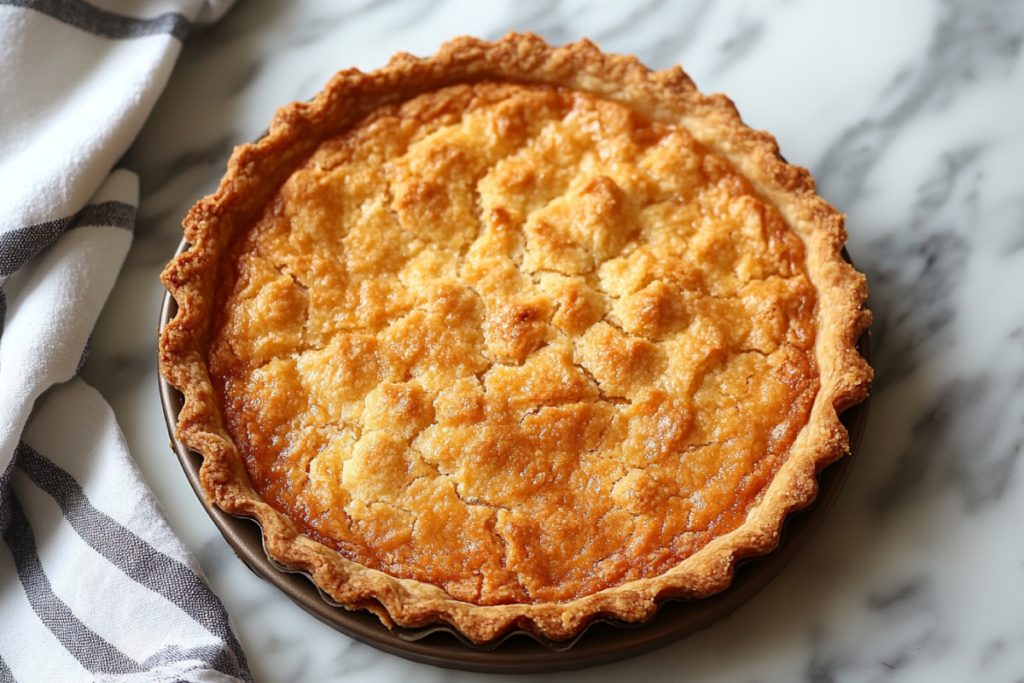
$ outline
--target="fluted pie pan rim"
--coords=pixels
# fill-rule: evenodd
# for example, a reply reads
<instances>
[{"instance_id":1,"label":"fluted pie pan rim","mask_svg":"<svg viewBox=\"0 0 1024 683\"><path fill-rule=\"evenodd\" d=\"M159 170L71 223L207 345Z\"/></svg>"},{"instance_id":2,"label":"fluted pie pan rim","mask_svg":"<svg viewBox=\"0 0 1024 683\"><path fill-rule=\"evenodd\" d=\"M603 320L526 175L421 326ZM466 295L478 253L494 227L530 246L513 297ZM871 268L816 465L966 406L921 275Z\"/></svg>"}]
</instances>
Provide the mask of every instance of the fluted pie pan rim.
<instances>
[{"instance_id":1,"label":"fluted pie pan rim","mask_svg":"<svg viewBox=\"0 0 1024 683\"><path fill-rule=\"evenodd\" d=\"M187 448L174 434L184 397L162 377L158 378L162 408L172 448L196 496L234 553L257 576L269 582L310 615L344 634L387 653L425 664L480 673L533 674L577 670L616 662L649 652L703 629L730 615L772 581L786 566L821 525L838 496L854 464L867 422L870 398L844 412L841 418L850 435L850 453L818 474L819 494L809 506L786 517L777 549L769 553L739 562L731 585L719 593L700 600L667 600L661 606L655 617L638 627L614 620L594 620L571 640L555 642L529 631L513 630L491 643L481 645L471 642L449 626L436 625L420 629L388 628L370 613L347 610L334 604L305 572L288 570L271 558L263 546L262 529L254 518L227 514L207 500L199 479L203 456ZM174 317L178 306L168 291L163 297L158 330ZM871 359L871 335L867 330L858 341L858 350L868 363ZM182 241L177 253L187 250L188 242Z\"/></svg>"},{"instance_id":2,"label":"fluted pie pan rim","mask_svg":"<svg viewBox=\"0 0 1024 683\"><path fill-rule=\"evenodd\" d=\"M651 73L634 58L603 54L587 41L553 49L536 36L511 34L495 44L464 37L451 41L429 60L398 54L387 67L372 73L340 72L312 102L292 104L278 111L265 139L236 148L219 191L196 204L185 221L185 237L193 246L171 262L161 277L180 309L160 333L160 366L163 377L186 396L174 435L187 447L204 455L200 480L207 499L228 513L253 517L261 524L267 555L283 566L308 573L324 591L347 608L371 610L386 623L415 628L439 622L450 624L475 643L491 642L513 629L532 630L553 641L572 638L595 619L613 618L626 622L644 622L669 598L698 598L715 594L729 586L737 560L769 552L778 545L785 515L809 504L817 493L816 473L849 450L849 438L838 415L866 397L872 372L854 346L870 323L864 278L840 257L846 237L842 215L818 197L808 171L784 162L771 135L746 128L730 101L721 95L702 96L679 68ZM775 205L805 243L809 275L816 288L819 303L815 357L822 381L807 423L762 498L738 529L719 537L669 571L565 602L479 606L453 599L438 588L412 580L399 579L342 558L339 554L299 533L295 524L262 500L252 488L238 453L224 428L206 364L204 343L208 343L212 285L219 263L236 233L250 223L274 190L324 140L337 135L374 110L450 84L486 79L554 85L580 90L627 105L652 120L682 124L701 143L733 164L754 186L761 197Z\"/></svg>"}]
</instances>

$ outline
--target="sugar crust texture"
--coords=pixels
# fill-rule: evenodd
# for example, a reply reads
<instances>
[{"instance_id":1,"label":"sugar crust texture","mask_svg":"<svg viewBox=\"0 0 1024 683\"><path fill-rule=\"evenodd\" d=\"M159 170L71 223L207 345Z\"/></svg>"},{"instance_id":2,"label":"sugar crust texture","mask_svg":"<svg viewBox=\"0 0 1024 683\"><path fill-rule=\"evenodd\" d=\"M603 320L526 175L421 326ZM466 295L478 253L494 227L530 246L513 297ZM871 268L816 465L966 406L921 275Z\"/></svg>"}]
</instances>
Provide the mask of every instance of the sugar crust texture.
<instances>
[{"instance_id":1,"label":"sugar crust texture","mask_svg":"<svg viewBox=\"0 0 1024 683\"><path fill-rule=\"evenodd\" d=\"M289 178L236 252L234 274L222 287L223 312L211 351L211 374L219 386L229 426L258 492L313 537L363 565L438 586L459 600L483 604L567 600L663 572L714 539L740 525L806 420L818 385L813 355L816 296L803 270L804 244L726 160L707 151L681 127L652 123L621 104L555 87L482 83L452 86L378 111L347 133L327 141Z\"/></svg>"},{"instance_id":2,"label":"sugar crust texture","mask_svg":"<svg viewBox=\"0 0 1024 683\"><path fill-rule=\"evenodd\" d=\"M279 108L264 139L235 149L217 192L197 202L183 222L187 246L160 275L179 308L158 339L161 375L184 395L175 438L204 457L199 479L209 505L259 521L267 554L276 564L307 573L327 596L348 609L369 609L387 626L417 627L444 621L475 643L491 643L515 628L557 640L571 638L597 618L644 622L670 597L701 598L729 587L736 561L776 548L785 516L816 498L816 472L848 451L849 437L838 415L867 396L872 372L855 347L871 320L864 277L843 260L843 216L818 196L808 170L784 162L771 135L748 128L726 96L701 94L680 67L651 72L633 57L605 54L587 40L555 49L533 34L510 34L496 42L457 37L427 59L400 53L377 72L340 71L314 100Z\"/></svg>"}]
</instances>

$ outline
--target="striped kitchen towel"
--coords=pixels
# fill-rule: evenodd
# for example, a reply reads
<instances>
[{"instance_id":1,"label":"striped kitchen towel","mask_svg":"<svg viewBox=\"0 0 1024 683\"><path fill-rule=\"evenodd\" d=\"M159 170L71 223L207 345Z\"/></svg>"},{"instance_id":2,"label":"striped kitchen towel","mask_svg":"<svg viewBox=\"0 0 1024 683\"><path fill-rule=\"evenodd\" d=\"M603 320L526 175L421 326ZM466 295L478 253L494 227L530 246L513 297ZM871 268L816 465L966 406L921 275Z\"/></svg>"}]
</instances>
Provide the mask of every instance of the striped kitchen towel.
<instances>
[{"instance_id":1,"label":"striped kitchen towel","mask_svg":"<svg viewBox=\"0 0 1024 683\"><path fill-rule=\"evenodd\" d=\"M224 607L205 582L194 559L170 529L132 462L112 413L99 394L77 378L94 325L130 245L138 201L138 179L126 155L165 84L187 33L199 22L216 20L230 3L216 0L101 1L95 5L79 0L0 0L0 189L0 411L0 682L147 681L251 681L244 653L232 631Z\"/></svg>"}]
</instances>

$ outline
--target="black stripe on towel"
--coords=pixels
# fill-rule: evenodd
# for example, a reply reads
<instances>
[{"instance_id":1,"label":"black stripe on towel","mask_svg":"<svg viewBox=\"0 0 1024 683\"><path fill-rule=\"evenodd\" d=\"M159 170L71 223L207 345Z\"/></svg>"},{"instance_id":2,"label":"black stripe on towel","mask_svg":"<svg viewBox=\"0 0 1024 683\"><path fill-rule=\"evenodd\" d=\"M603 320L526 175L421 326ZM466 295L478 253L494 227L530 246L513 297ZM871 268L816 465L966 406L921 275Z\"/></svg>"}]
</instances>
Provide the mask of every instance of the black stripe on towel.
<instances>
[{"instance_id":1,"label":"black stripe on towel","mask_svg":"<svg viewBox=\"0 0 1024 683\"><path fill-rule=\"evenodd\" d=\"M6 533L11 521L10 516L11 514L10 507L6 502L15 463L16 454L9 463L5 471L0 476L0 538Z\"/></svg>"},{"instance_id":2,"label":"black stripe on towel","mask_svg":"<svg viewBox=\"0 0 1024 683\"><path fill-rule=\"evenodd\" d=\"M10 513L10 526L4 535L29 602L41 621L70 653L88 670L95 673L132 673L142 671L137 663L90 629L77 618L66 604L55 595L38 555L33 531L13 490L8 488L3 500Z\"/></svg>"},{"instance_id":3,"label":"black stripe on towel","mask_svg":"<svg viewBox=\"0 0 1024 683\"><path fill-rule=\"evenodd\" d=\"M0 234L0 278L7 278L16 272L32 258L68 231L84 226L110 226L130 230L134 229L137 208L132 205L116 201L110 201L86 206L74 215L34 225L16 229Z\"/></svg>"},{"instance_id":4,"label":"black stripe on towel","mask_svg":"<svg viewBox=\"0 0 1024 683\"><path fill-rule=\"evenodd\" d=\"M251 681L244 653L229 625L227 613L220 601L209 588L189 567L159 551L91 504L80 484L68 473L45 458L22 441L17 448L16 460L18 467L41 489L53 497L62 510L65 517L84 542L135 581L167 599L226 644L227 648L210 664L220 672Z\"/></svg>"},{"instance_id":5,"label":"black stripe on towel","mask_svg":"<svg viewBox=\"0 0 1024 683\"><path fill-rule=\"evenodd\" d=\"M1 284L0 287L0 336L1 338L6 325L7 305L6 295ZM0 495L2 495L3 487L0 485ZM2 529L0 529L0 533L2 533Z\"/></svg>"},{"instance_id":6,"label":"black stripe on towel","mask_svg":"<svg viewBox=\"0 0 1024 683\"><path fill-rule=\"evenodd\" d=\"M10 669L0 656L0 683L16 683L16 680L13 676L13 674Z\"/></svg>"},{"instance_id":7,"label":"black stripe on towel","mask_svg":"<svg viewBox=\"0 0 1024 683\"><path fill-rule=\"evenodd\" d=\"M183 41L190 31L192 24L187 18L176 12L168 12L149 19L140 19L117 14L103 10L81 0L0 0L0 5L19 7L34 10L75 28L103 37L116 40L127 40L163 34L168 34Z\"/></svg>"}]
</instances>

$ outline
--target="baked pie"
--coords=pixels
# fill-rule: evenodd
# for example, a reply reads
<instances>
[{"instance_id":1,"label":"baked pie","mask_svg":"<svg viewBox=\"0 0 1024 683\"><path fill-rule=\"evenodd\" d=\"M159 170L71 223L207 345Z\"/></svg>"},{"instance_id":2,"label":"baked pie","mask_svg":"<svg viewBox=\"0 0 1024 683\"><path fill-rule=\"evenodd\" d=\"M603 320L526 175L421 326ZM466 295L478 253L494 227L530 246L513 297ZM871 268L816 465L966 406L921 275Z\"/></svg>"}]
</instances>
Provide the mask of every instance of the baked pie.
<instances>
[{"instance_id":1,"label":"baked pie","mask_svg":"<svg viewBox=\"0 0 1024 683\"><path fill-rule=\"evenodd\" d=\"M652 73L634 58L604 54L588 41L554 49L534 35L510 35L496 43L457 38L427 60L400 53L381 71L341 71L314 100L280 108L263 140L236 148L218 192L198 202L183 223L191 248L169 263L162 277L180 308L160 336L161 372L186 398L176 431L181 441L205 457L200 478L208 499L227 512L259 520L267 554L287 567L303 570L335 601L408 628L446 621L478 643L518 627L563 640L599 616L642 622L668 597L704 597L729 585L735 560L774 549L784 516L815 498L817 471L846 452L849 437L836 416L866 396L872 373L854 346L870 322L864 277L842 260L843 216L817 196L808 171L782 161L772 136L746 128L728 98L701 95L679 67Z\"/></svg>"}]
</instances>

